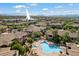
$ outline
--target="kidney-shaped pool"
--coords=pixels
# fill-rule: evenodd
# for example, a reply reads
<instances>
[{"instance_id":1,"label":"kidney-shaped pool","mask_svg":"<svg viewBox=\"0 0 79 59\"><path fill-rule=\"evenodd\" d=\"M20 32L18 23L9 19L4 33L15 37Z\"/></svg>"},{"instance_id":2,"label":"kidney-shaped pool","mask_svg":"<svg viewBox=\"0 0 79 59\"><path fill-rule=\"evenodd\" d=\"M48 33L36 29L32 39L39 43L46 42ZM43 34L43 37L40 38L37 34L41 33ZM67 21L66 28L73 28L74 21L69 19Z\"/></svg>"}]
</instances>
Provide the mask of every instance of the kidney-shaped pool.
<instances>
[{"instance_id":1,"label":"kidney-shaped pool","mask_svg":"<svg viewBox=\"0 0 79 59\"><path fill-rule=\"evenodd\" d=\"M44 41L45 42L40 43L40 47L43 53L57 53L61 51L62 51L59 46L55 45L51 44L53 45L49 45L48 42Z\"/></svg>"}]
</instances>

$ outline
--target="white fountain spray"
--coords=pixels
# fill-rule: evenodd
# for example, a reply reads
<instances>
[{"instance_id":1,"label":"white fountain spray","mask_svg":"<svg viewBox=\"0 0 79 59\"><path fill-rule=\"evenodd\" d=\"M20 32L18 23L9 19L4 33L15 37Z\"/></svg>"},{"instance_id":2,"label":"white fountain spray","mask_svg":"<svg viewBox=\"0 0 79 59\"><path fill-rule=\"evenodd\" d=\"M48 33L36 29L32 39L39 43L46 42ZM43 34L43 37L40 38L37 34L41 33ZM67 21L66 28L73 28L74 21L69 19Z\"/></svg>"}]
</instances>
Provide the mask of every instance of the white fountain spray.
<instances>
[{"instance_id":1,"label":"white fountain spray","mask_svg":"<svg viewBox=\"0 0 79 59\"><path fill-rule=\"evenodd\" d=\"M31 19L29 13L27 9L26 10L26 19L27 21Z\"/></svg>"}]
</instances>

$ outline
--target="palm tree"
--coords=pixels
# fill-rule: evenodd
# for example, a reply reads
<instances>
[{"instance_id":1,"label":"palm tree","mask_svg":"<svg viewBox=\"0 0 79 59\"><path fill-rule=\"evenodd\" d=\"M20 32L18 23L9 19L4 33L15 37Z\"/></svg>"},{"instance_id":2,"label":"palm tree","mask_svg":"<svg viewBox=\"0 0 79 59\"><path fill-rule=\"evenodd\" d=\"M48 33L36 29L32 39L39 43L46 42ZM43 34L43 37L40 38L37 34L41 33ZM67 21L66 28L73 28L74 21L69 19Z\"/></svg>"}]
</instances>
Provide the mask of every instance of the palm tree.
<instances>
[{"instance_id":1,"label":"palm tree","mask_svg":"<svg viewBox=\"0 0 79 59\"><path fill-rule=\"evenodd\" d=\"M68 54L68 48L66 44L66 43L70 41L69 33L67 32L65 32L62 36L62 40L64 44L64 45L66 48L66 54Z\"/></svg>"},{"instance_id":2,"label":"palm tree","mask_svg":"<svg viewBox=\"0 0 79 59\"><path fill-rule=\"evenodd\" d=\"M71 26L75 23L71 21L65 21L62 26L63 26L63 29L68 29L68 30L73 28L73 26Z\"/></svg>"},{"instance_id":3,"label":"palm tree","mask_svg":"<svg viewBox=\"0 0 79 59\"><path fill-rule=\"evenodd\" d=\"M60 44L61 38L58 34L58 31L57 30L53 30L52 34L53 32L53 39L52 39L55 43Z\"/></svg>"}]
</instances>

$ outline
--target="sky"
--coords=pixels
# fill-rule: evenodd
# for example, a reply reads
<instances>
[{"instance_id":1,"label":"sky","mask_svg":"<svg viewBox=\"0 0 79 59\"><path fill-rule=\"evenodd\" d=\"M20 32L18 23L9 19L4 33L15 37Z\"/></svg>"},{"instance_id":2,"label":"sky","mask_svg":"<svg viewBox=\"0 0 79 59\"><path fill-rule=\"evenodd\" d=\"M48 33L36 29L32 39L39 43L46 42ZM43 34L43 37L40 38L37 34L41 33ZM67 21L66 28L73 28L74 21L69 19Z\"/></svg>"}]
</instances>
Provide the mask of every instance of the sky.
<instances>
[{"instance_id":1,"label":"sky","mask_svg":"<svg viewBox=\"0 0 79 59\"><path fill-rule=\"evenodd\" d=\"M0 15L26 15L26 8L28 10L29 14L35 16L40 15L47 16L60 15L79 15L79 4L75 3L0 3Z\"/></svg>"}]
</instances>

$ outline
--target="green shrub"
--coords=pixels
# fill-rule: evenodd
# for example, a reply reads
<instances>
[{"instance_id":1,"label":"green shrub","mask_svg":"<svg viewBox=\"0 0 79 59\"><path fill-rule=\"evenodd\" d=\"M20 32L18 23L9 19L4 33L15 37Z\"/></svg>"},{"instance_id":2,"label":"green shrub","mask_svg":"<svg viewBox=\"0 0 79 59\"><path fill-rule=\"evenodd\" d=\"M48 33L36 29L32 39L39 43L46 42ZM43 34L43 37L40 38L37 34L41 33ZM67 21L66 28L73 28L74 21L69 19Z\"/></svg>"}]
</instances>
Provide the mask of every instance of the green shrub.
<instances>
[{"instance_id":1,"label":"green shrub","mask_svg":"<svg viewBox=\"0 0 79 59\"><path fill-rule=\"evenodd\" d=\"M31 44L35 41L31 38L30 38L26 41Z\"/></svg>"},{"instance_id":2,"label":"green shrub","mask_svg":"<svg viewBox=\"0 0 79 59\"><path fill-rule=\"evenodd\" d=\"M11 48L15 50L17 50L21 48L22 46L22 45L18 43L11 46Z\"/></svg>"},{"instance_id":3,"label":"green shrub","mask_svg":"<svg viewBox=\"0 0 79 59\"><path fill-rule=\"evenodd\" d=\"M41 32L34 32L34 36L36 37L40 37L42 35Z\"/></svg>"},{"instance_id":4,"label":"green shrub","mask_svg":"<svg viewBox=\"0 0 79 59\"><path fill-rule=\"evenodd\" d=\"M73 28L69 30L72 32L72 33L77 31L75 30L77 29Z\"/></svg>"}]
</instances>

